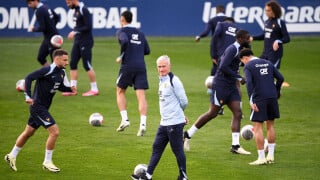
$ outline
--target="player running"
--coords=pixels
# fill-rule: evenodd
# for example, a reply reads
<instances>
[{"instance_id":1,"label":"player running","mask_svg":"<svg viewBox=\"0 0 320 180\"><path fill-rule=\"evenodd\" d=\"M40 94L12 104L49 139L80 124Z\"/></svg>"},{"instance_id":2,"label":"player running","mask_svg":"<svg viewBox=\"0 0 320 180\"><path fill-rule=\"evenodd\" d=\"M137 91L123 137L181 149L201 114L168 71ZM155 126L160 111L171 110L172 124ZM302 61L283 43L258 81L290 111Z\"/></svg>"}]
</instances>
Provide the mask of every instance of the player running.
<instances>
[{"instance_id":1,"label":"player running","mask_svg":"<svg viewBox=\"0 0 320 180\"><path fill-rule=\"evenodd\" d=\"M51 105L54 95L57 90L64 92L76 92L75 87L66 87L63 82L65 74L64 70L68 64L68 53L62 49L58 49L53 52L53 63L49 66L44 67L29 74L25 79L25 93L26 101L30 106L30 116L27 124L23 132L19 135L13 148L11 152L4 157L5 161L8 163L12 170L17 171L16 162L16 158L18 154L27 141L36 131L41 125L48 131L49 135L46 142L46 147L45 156L43 164L43 168L48 170L52 172L58 172L61 170L54 165L52 159L53 153L55 146L56 141L59 135L59 129L53 117L48 111ZM36 81L34 88L33 96L31 92L32 81Z\"/></svg>"}]
</instances>

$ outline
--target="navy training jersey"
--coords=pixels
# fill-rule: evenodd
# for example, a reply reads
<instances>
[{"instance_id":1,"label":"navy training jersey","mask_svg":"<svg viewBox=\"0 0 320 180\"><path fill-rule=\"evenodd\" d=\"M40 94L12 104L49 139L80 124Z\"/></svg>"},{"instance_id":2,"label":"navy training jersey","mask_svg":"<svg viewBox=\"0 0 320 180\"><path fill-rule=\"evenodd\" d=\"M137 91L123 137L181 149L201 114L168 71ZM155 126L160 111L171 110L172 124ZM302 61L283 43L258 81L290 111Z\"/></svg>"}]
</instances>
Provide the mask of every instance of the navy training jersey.
<instances>
[{"instance_id":1,"label":"navy training jersey","mask_svg":"<svg viewBox=\"0 0 320 180\"><path fill-rule=\"evenodd\" d=\"M229 45L234 43L236 40L235 35L236 37L236 31L240 29L233 23L227 22L219 22L216 27L214 34L211 41L211 58L213 59L217 59L222 55L225 50Z\"/></svg>"},{"instance_id":2,"label":"navy training jersey","mask_svg":"<svg viewBox=\"0 0 320 180\"><path fill-rule=\"evenodd\" d=\"M119 43L121 47L121 54L123 53L122 61L121 65L121 69L129 69L133 68L140 69L146 69L146 67L144 59L144 55L146 55L150 54L150 48L147 41L145 36L142 32L135 28L133 27L127 26L122 28L117 32Z\"/></svg>"},{"instance_id":3,"label":"navy training jersey","mask_svg":"<svg viewBox=\"0 0 320 180\"><path fill-rule=\"evenodd\" d=\"M205 29L199 36L202 38L205 37L211 32L211 36L213 36L214 32L215 32L216 26L218 23L219 22L225 21L223 20L227 17L223 14L222 13L218 14L218 15L214 17L209 20Z\"/></svg>"},{"instance_id":4,"label":"navy training jersey","mask_svg":"<svg viewBox=\"0 0 320 180\"><path fill-rule=\"evenodd\" d=\"M42 32L45 38L50 40L50 39L53 35L58 34L58 32L56 26L57 22L59 18L57 14L51 9L46 5L42 4L44 3L39 3L39 4L35 11L36 18L38 25L39 26L35 26L33 30L35 32Z\"/></svg>"},{"instance_id":5,"label":"navy training jersey","mask_svg":"<svg viewBox=\"0 0 320 180\"><path fill-rule=\"evenodd\" d=\"M25 87L26 89L25 94L27 98L28 98L32 97L35 105L41 105L47 107L45 108L49 108L51 104L56 91L57 90L64 92L72 92L71 88L70 87L66 87L63 82L64 80L65 73L64 69L59 68L54 64L49 65L51 66L47 66L33 72L28 75L25 79ZM31 96L31 89L32 81L34 81L35 79L36 81L33 94Z\"/></svg>"},{"instance_id":6,"label":"navy training jersey","mask_svg":"<svg viewBox=\"0 0 320 180\"><path fill-rule=\"evenodd\" d=\"M86 43L91 43L93 44L92 25L92 17L87 7L81 2L80 1L79 6L75 7L75 11L73 17L73 21L75 22L75 26L73 30L76 32L75 38L75 42Z\"/></svg>"},{"instance_id":7,"label":"navy training jersey","mask_svg":"<svg viewBox=\"0 0 320 180\"><path fill-rule=\"evenodd\" d=\"M229 45L225 51L224 52L220 59L218 68L214 79L213 84L221 83L230 85L231 87L236 86L236 82L237 80L241 80L242 78L238 73L239 68L240 60L238 56L240 45L238 42L234 42L233 44Z\"/></svg>"},{"instance_id":8,"label":"navy training jersey","mask_svg":"<svg viewBox=\"0 0 320 180\"><path fill-rule=\"evenodd\" d=\"M278 93L280 92L282 81L283 83L284 79L280 72L273 65L270 61L254 57L254 58L249 61L244 67L244 72L246 79L246 83L248 95L250 102L254 103L263 100L271 98L278 98ZM277 80L275 84L275 79Z\"/></svg>"},{"instance_id":9,"label":"navy training jersey","mask_svg":"<svg viewBox=\"0 0 320 180\"><path fill-rule=\"evenodd\" d=\"M260 35L256 36L253 37L254 40L264 40L264 48L261 56L260 57L264 59L270 60L274 60L281 59L281 58L283 54L283 44L286 43L290 42L290 37L286 27L286 25L284 21L280 19L272 18L274 19L269 19L265 21L264 33ZM273 50L273 44L277 39L279 42L279 49L276 51Z\"/></svg>"}]
</instances>

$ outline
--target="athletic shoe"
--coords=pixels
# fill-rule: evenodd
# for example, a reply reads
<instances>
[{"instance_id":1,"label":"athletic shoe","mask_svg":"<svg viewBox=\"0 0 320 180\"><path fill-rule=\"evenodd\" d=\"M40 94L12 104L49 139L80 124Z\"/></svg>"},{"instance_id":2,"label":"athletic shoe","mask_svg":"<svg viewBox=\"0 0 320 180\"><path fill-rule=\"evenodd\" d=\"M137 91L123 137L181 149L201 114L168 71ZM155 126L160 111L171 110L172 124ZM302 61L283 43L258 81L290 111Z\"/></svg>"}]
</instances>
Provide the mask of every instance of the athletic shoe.
<instances>
[{"instance_id":1,"label":"athletic shoe","mask_svg":"<svg viewBox=\"0 0 320 180\"><path fill-rule=\"evenodd\" d=\"M96 91L90 90L86 92L81 95L85 97L91 96L95 96L99 95L99 91Z\"/></svg>"},{"instance_id":2,"label":"athletic shoe","mask_svg":"<svg viewBox=\"0 0 320 180\"><path fill-rule=\"evenodd\" d=\"M13 171L17 171L16 164L16 158L12 158L8 153L6 156L5 154L4 160L8 163L10 167Z\"/></svg>"},{"instance_id":3,"label":"athletic shoe","mask_svg":"<svg viewBox=\"0 0 320 180\"><path fill-rule=\"evenodd\" d=\"M46 170L50 171L51 172L57 172L55 173L60 172L60 169L57 167L51 162L44 162L43 165L43 169Z\"/></svg>"},{"instance_id":4,"label":"athletic shoe","mask_svg":"<svg viewBox=\"0 0 320 180\"><path fill-rule=\"evenodd\" d=\"M220 110L218 112L219 115L224 115L224 107L222 106Z\"/></svg>"},{"instance_id":5,"label":"athletic shoe","mask_svg":"<svg viewBox=\"0 0 320 180\"><path fill-rule=\"evenodd\" d=\"M240 154L247 155L251 154L251 153L245 150L241 147L239 146L241 145L232 145L230 151L231 152L235 154Z\"/></svg>"},{"instance_id":6,"label":"athletic shoe","mask_svg":"<svg viewBox=\"0 0 320 180\"><path fill-rule=\"evenodd\" d=\"M62 95L65 96L76 96L78 94L75 92L63 92Z\"/></svg>"},{"instance_id":7,"label":"athletic shoe","mask_svg":"<svg viewBox=\"0 0 320 180\"><path fill-rule=\"evenodd\" d=\"M250 163L248 164L251 165L263 165L267 164L267 162L265 158L261 159L260 158L258 159L257 160Z\"/></svg>"},{"instance_id":8,"label":"athletic shoe","mask_svg":"<svg viewBox=\"0 0 320 180\"><path fill-rule=\"evenodd\" d=\"M131 176L132 180L152 180L152 178L150 179L147 178L146 173L142 173L144 174L138 175L132 174Z\"/></svg>"},{"instance_id":9,"label":"athletic shoe","mask_svg":"<svg viewBox=\"0 0 320 180\"><path fill-rule=\"evenodd\" d=\"M121 121L121 122L118 128L117 127L117 132L125 131L123 130L130 125L130 121L128 120L124 121Z\"/></svg>"},{"instance_id":10,"label":"athletic shoe","mask_svg":"<svg viewBox=\"0 0 320 180\"><path fill-rule=\"evenodd\" d=\"M137 136L144 136L146 132L146 127L145 126L141 126L138 131Z\"/></svg>"},{"instance_id":11,"label":"athletic shoe","mask_svg":"<svg viewBox=\"0 0 320 180\"><path fill-rule=\"evenodd\" d=\"M274 156L268 155L267 154L266 160L268 164L270 164L274 163Z\"/></svg>"},{"instance_id":12,"label":"athletic shoe","mask_svg":"<svg viewBox=\"0 0 320 180\"><path fill-rule=\"evenodd\" d=\"M189 136L187 131L185 131L183 135L184 146L184 150L186 151L190 151L190 141L191 137Z\"/></svg>"}]
</instances>

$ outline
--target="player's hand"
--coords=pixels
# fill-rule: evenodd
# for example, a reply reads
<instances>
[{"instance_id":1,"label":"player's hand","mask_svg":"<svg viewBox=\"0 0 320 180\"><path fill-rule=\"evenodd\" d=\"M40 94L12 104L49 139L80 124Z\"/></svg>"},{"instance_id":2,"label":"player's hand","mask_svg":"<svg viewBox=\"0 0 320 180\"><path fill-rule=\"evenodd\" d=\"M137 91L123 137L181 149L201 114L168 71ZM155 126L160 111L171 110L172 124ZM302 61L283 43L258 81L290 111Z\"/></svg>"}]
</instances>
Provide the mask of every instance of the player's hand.
<instances>
[{"instance_id":1,"label":"player's hand","mask_svg":"<svg viewBox=\"0 0 320 180\"><path fill-rule=\"evenodd\" d=\"M259 110L256 104L255 103L250 105L252 110L256 112L259 112Z\"/></svg>"},{"instance_id":2,"label":"player's hand","mask_svg":"<svg viewBox=\"0 0 320 180\"><path fill-rule=\"evenodd\" d=\"M72 31L68 34L68 39L73 39L75 35L75 33L76 32Z\"/></svg>"},{"instance_id":3,"label":"player's hand","mask_svg":"<svg viewBox=\"0 0 320 180\"><path fill-rule=\"evenodd\" d=\"M120 64L122 62L122 58L120 56L116 58L116 62Z\"/></svg>"},{"instance_id":4,"label":"player's hand","mask_svg":"<svg viewBox=\"0 0 320 180\"><path fill-rule=\"evenodd\" d=\"M217 59L212 59L212 62L217 65L219 65L217 63Z\"/></svg>"},{"instance_id":5,"label":"player's hand","mask_svg":"<svg viewBox=\"0 0 320 180\"><path fill-rule=\"evenodd\" d=\"M275 42L274 40L273 46L273 50L276 51L279 49L279 45L277 39Z\"/></svg>"},{"instance_id":6,"label":"player's hand","mask_svg":"<svg viewBox=\"0 0 320 180\"><path fill-rule=\"evenodd\" d=\"M189 122L189 119L185 116L185 124L186 126Z\"/></svg>"},{"instance_id":7,"label":"player's hand","mask_svg":"<svg viewBox=\"0 0 320 180\"><path fill-rule=\"evenodd\" d=\"M33 32L34 27L32 26L30 26L27 31L29 32Z\"/></svg>"},{"instance_id":8,"label":"player's hand","mask_svg":"<svg viewBox=\"0 0 320 180\"><path fill-rule=\"evenodd\" d=\"M28 99L27 98L25 102L30 105L33 105L34 104L34 100L31 98Z\"/></svg>"}]
</instances>

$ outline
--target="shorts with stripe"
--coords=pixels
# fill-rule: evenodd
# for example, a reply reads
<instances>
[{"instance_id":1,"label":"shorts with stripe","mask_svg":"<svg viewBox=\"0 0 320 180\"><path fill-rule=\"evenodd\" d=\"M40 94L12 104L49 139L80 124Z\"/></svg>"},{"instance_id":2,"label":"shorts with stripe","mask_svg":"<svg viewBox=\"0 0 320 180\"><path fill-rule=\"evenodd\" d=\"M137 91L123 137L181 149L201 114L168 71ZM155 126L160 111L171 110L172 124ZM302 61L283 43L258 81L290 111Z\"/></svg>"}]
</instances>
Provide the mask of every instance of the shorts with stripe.
<instances>
[{"instance_id":1,"label":"shorts with stripe","mask_svg":"<svg viewBox=\"0 0 320 180\"><path fill-rule=\"evenodd\" d=\"M251 112L250 116L250 120L256 122L263 122L269 120L273 120L280 117L278 102L276 98L270 98L272 99L267 99L257 102L256 103L257 106L259 110L258 112L252 111Z\"/></svg>"},{"instance_id":2,"label":"shorts with stripe","mask_svg":"<svg viewBox=\"0 0 320 180\"><path fill-rule=\"evenodd\" d=\"M34 128L37 129L41 126L42 126L45 128L47 128L57 123L55 121L54 119L48 111L49 110L45 107L40 105L33 105L31 106L30 107L30 114L28 122L28 126L29 125Z\"/></svg>"}]
</instances>

